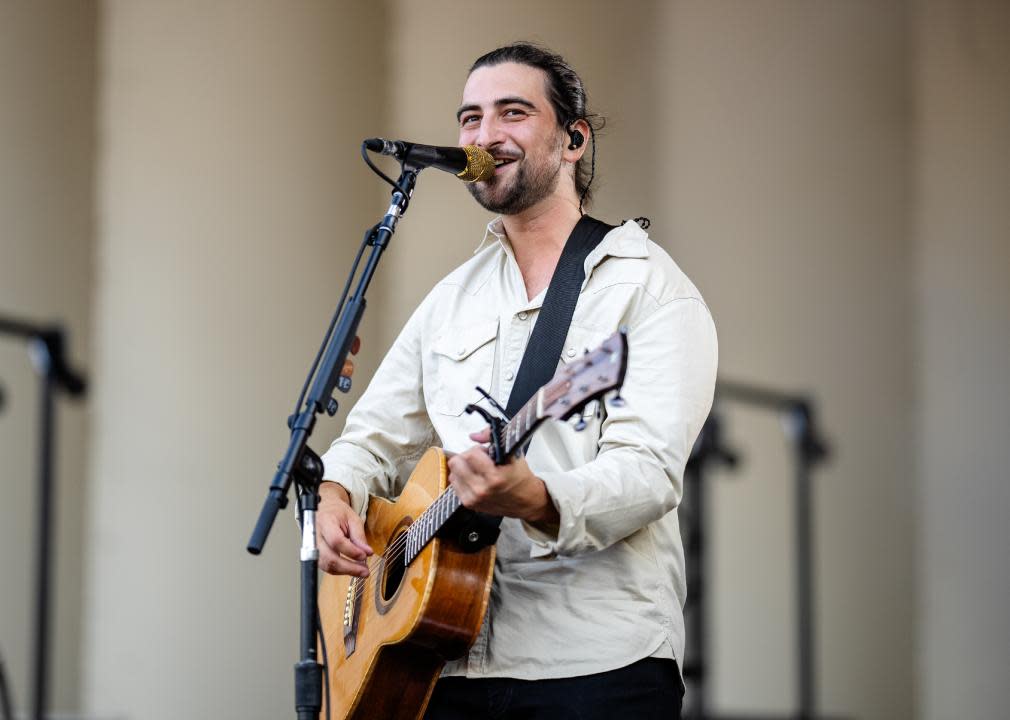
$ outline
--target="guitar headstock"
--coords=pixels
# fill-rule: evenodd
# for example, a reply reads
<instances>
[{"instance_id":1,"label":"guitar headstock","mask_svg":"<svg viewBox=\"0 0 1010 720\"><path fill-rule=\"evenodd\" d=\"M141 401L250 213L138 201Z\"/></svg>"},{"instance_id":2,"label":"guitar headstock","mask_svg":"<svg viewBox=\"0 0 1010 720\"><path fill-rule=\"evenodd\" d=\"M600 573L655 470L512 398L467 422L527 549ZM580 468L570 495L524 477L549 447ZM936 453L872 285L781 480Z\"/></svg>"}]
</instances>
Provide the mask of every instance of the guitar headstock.
<instances>
[{"instance_id":1,"label":"guitar headstock","mask_svg":"<svg viewBox=\"0 0 1010 720\"><path fill-rule=\"evenodd\" d=\"M594 350L588 352L578 360L567 365L543 388L543 405L542 416L565 420L581 410L590 402L601 397L611 390L619 389L623 382L627 364L628 347L626 334L623 330L615 333Z\"/></svg>"}]
</instances>

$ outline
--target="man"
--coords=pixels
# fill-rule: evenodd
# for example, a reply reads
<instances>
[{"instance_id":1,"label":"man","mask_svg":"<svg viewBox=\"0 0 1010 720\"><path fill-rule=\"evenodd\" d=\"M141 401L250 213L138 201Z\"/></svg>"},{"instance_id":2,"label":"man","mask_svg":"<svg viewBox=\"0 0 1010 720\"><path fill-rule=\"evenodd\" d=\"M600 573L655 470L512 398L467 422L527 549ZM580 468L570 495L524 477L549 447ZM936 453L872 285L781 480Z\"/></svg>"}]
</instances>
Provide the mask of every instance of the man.
<instances>
[{"instance_id":1,"label":"man","mask_svg":"<svg viewBox=\"0 0 1010 720\"><path fill-rule=\"evenodd\" d=\"M562 58L541 48L520 42L485 54L471 67L458 113L459 143L482 146L499 161L493 179L470 186L479 204L501 216L487 227L492 242L437 285L414 313L348 419L346 430L328 451L319 517L320 565L326 572L365 575L369 553L360 518L369 494L397 496L418 456L433 443L458 452L449 460L450 481L465 507L504 517L487 619L468 656L448 664L428 706L427 718L678 718L683 688L676 662L683 657L684 566L676 513L686 460L712 403L717 350L712 318L697 289L634 221L612 229L585 260L586 275L560 360L567 363L624 325L628 328L629 362L623 393L626 403L591 418L581 434L564 423L548 423L537 432L526 457L496 467L482 444L488 437L479 417L462 413L479 384L504 406L556 265L588 198L593 169L586 167L587 140L596 136L581 80Z\"/></svg>"}]
</instances>

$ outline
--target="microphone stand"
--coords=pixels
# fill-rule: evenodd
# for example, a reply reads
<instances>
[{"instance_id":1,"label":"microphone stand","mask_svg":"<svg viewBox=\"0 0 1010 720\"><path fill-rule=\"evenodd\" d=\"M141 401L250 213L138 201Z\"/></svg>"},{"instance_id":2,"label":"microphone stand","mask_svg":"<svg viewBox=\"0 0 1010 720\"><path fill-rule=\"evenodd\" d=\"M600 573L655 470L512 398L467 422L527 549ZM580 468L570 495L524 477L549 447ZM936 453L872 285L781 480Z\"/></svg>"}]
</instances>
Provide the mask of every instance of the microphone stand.
<instances>
[{"instance_id":1,"label":"microphone stand","mask_svg":"<svg viewBox=\"0 0 1010 720\"><path fill-rule=\"evenodd\" d=\"M392 195L391 203L383 219L366 233L367 243L372 249L354 292L342 309L302 410L287 418L291 434L288 448L278 466L247 548L252 555L260 554L279 510L288 506L287 494L293 481L297 486L302 537L300 551L301 574L300 659L295 666L295 705L298 720L318 720L322 704L322 666L317 661L318 609L318 551L315 534L315 515L318 505L318 491L323 473L323 461L307 444L318 415L324 411L332 417L338 411L338 404L332 393L339 386L340 375L366 306L365 294L382 254L395 232L397 222L406 213L420 167L404 164Z\"/></svg>"},{"instance_id":2,"label":"microphone stand","mask_svg":"<svg viewBox=\"0 0 1010 720\"><path fill-rule=\"evenodd\" d=\"M60 326L40 326L0 316L0 334L8 334L28 340L31 358L41 379L40 394L40 430L38 460L39 503L36 536L37 562L32 703L30 717L34 720L43 720L46 705L49 633L50 560L52 535L50 531L53 499L53 451L55 435L55 390L62 389L72 396L84 395L86 386L85 379L68 367L64 354L65 332ZM4 688L4 703L9 702Z\"/></svg>"}]
</instances>

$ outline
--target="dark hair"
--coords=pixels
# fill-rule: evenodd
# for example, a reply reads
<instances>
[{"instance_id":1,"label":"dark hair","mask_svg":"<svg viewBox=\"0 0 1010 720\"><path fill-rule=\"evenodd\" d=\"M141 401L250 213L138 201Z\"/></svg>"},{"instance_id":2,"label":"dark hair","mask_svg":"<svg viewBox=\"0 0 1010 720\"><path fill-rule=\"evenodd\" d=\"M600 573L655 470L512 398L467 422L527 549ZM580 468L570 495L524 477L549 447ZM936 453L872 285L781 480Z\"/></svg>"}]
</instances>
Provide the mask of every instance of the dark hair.
<instances>
[{"instance_id":1,"label":"dark hair","mask_svg":"<svg viewBox=\"0 0 1010 720\"><path fill-rule=\"evenodd\" d=\"M592 160L588 159L584 154L577 164L575 170L575 189L580 198L580 205L591 202L592 196L590 188L595 172L595 160L596 132L603 128L605 120L597 114L588 112L586 93L581 79L572 67L558 54L532 43L520 41L493 50L479 57L470 68L469 73L473 73L477 68L511 62L541 69L547 77L547 93L558 123L567 133L574 122L584 120L589 124L593 145Z\"/></svg>"}]
</instances>

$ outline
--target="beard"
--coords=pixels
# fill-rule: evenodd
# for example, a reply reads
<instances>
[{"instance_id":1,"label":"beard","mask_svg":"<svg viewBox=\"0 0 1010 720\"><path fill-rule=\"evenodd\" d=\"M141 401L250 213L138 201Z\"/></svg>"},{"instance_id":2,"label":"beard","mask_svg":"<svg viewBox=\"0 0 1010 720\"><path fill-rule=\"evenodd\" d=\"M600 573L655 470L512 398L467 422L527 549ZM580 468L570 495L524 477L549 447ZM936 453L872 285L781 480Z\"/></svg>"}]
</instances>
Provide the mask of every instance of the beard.
<instances>
[{"instance_id":1,"label":"beard","mask_svg":"<svg viewBox=\"0 0 1010 720\"><path fill-rule=\"evenodd\" d=\"M511 179L496 177L489 181L466 184L467 188L476 201L488 211L501 215L515 215L529 209L554 192L560 178L561 162L559 156L557 164L552 167L548 162L538 168L528 165L525 158L515 161L516 169Z\"/></svg>"}]
</instances>

